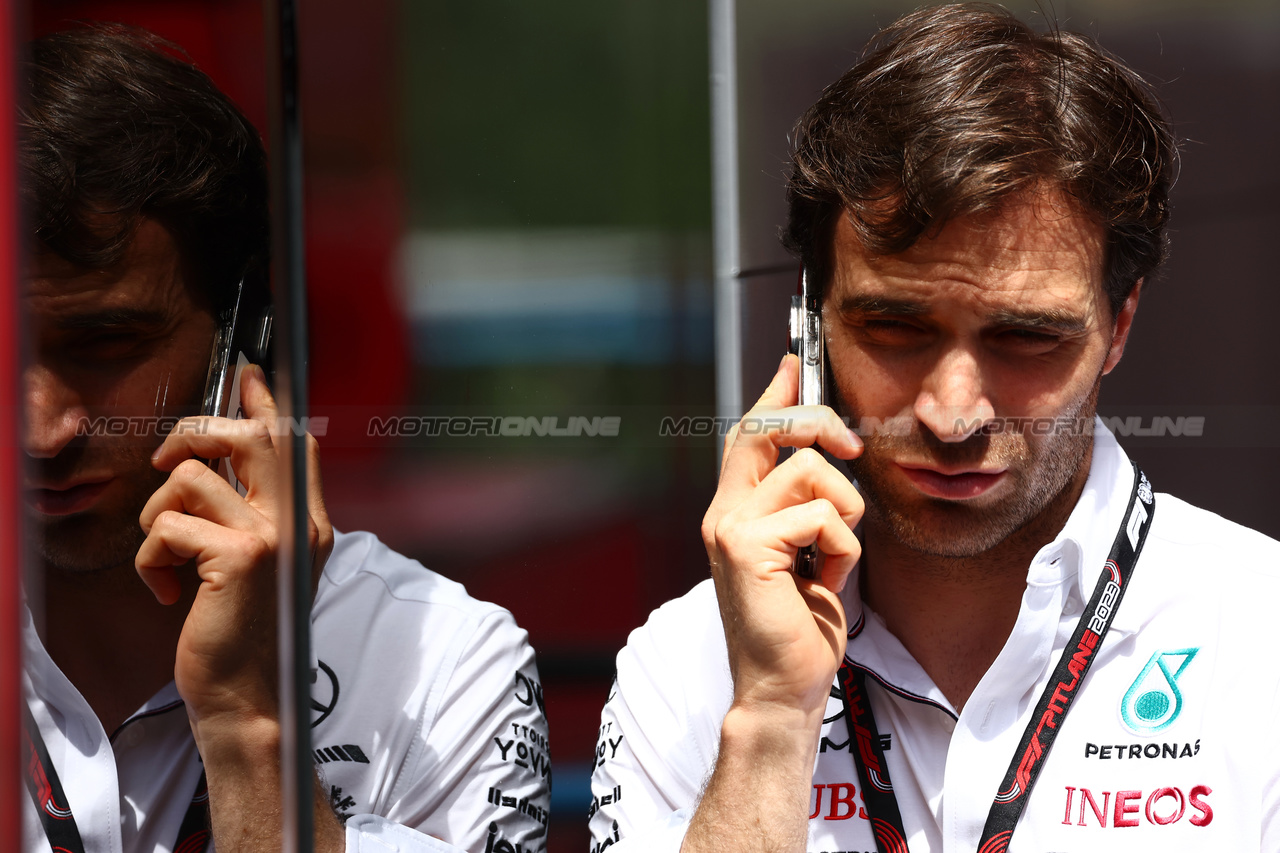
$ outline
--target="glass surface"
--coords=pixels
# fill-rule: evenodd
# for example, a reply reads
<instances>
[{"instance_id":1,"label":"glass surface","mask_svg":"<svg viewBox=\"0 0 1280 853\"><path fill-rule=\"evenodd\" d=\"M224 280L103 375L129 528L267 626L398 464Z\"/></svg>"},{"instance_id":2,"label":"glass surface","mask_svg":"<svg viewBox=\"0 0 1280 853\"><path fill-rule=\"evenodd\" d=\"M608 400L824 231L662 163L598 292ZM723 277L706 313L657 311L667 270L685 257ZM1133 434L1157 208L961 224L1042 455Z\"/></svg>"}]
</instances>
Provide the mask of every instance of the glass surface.
<instances>
[{"instance_id":1,"label":"glass surface","mask_svg":"<svg viewBox=\"0 0 1280 853\"><path fill-rule=\"evenodd\" d=\"M35 711L50 747L51 766L70 790L104 792L120 779L119 827L127 846L173 845L180 833L145 822L147 806L169 796L196 815L200 768L189 761L190 725L173 687L175 650L198 632L182 632L195 587L177 580L196 576L192 566L156 571L158 596L153 597L133 568L142 538L138 513L167 477L151 468L151 454L181 417L199 414L216 326L213 312L195 278L192 256L179 257L172 235L150 220L137 229L118 264L87 264L92 273L35 247L27 229L22 232L21 306L30 313L22 324L24 350L22 411L25 476L26 602L52 664L28 661L28 670L57 711ZM206 72L261 131L267 125L261 0L164 4L76 0L25 5L23 41L91 23L124 23L154 32ZM103 725L119 763L109 774L93 762L94 726L82 716L81 698ZM274 632L249 619L233 621L265 656L274 686ZM265 602L264 613L273 617L275 580L269 566L245 600ZM202 259L211 282L239 281L244 270L220 271L221 250ZM95 150L69 154L78 180L92 181ZM99 817L82 800L72 815L87 836ZM180 768L176 775L149 769L152 760ZM112 118L124 125L139 118L125 112ZM148 790L162 778L173 790ZM178 604L162 605L156 598L179 597ZM68 736L51 738L59 721ZM64 690L59 669L75 689ZM202 659L188 650L187 663Z\"/></svg>"},{"instance_id":2,"label":"glass surface","mask_svg":"<svg viewBox=\"0 0 1280 853\"><path fill-rule=\"evenodd\" d=\"M659 435L662 421L712 409L706 22L703 7L674 0L648 3L462 4L304 0L299 11L311 350L311 424L320 442L327 507L338 529L373 531L393 547L511 610L538 650L556 763L549 851L582 850L598 714L612 679L614 653L651 609L706 576L705 560L696 531L712 489L715 463L711 440ZM147 27L180 46L266 131L261 5L255 0L162 3L126 0L47 0L31 7L33 30L46 33L75 20L115 20ZM498 424L498 429L449 431L463 423Z\"/></svg>"}]
</instances>

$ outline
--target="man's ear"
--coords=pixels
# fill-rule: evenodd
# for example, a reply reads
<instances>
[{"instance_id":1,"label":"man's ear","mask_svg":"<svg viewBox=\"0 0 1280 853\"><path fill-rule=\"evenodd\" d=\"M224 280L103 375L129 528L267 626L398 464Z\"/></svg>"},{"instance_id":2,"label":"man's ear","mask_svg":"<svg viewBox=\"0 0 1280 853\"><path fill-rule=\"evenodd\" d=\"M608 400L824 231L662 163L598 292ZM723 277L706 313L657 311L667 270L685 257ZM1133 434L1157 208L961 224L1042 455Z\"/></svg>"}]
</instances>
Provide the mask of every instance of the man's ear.
<instances>
[{"instance_id":1,"label":"man's ear","mask_svg":"<svg viewBox=\"0 0 1280 853\"><path fill-rule=\"evenodd\" d=\"M1103 375L1108 374L1121 360L1138 306L1143 280L1139 278L1116 316L1113 335L1109 351L1102 370Z\"/></svg>"}]
</instances>

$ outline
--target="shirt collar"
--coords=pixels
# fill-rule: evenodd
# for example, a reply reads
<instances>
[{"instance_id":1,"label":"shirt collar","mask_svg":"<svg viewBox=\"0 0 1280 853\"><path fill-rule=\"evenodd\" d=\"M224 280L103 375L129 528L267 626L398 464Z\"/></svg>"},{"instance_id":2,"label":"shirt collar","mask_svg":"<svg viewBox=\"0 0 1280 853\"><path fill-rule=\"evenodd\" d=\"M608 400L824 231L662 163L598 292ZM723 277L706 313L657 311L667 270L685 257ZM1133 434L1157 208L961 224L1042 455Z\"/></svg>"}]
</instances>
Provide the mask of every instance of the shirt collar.
<instances>
[{"instance_id":1,"label":"shirt collar","mask_svg":"<svg viewBox=\"0 0 1280 853\"><path fill-rule=\"evenodd\" d=\"M1084 603L1091 597L1109 556L1111 547L1124 519L1134 485L1133 463L1100 419L1095 416L1094 441L1090 471L1080 497L1059 534L1041 550L1029 569L1028 583L1053 581L1058 572L1070 584L1069 607L1083 612ZM1120 608L1110 629L1121 637L1137 630L1131 620L1124 620L1125 610Z\"/></svg>"},{"instance_id":2,"label":"shirt collar","mask_svg":"<svg viewBox=\"0 0 1280 853\"><path fill-rule=\"evenodd\" d=\"M31 610L27 603L24 589L20 619L23 647L24 680L30 693L47 707L57 710L59 715L76 720L87 731L94 729L102 732L97 716L82 695L52 659L39 637ZM168 711L183 705L175 683L171 681L161 688L126 720L121 724L121 728L141 716L150 716Z\"/></svg>"}]
</instances>

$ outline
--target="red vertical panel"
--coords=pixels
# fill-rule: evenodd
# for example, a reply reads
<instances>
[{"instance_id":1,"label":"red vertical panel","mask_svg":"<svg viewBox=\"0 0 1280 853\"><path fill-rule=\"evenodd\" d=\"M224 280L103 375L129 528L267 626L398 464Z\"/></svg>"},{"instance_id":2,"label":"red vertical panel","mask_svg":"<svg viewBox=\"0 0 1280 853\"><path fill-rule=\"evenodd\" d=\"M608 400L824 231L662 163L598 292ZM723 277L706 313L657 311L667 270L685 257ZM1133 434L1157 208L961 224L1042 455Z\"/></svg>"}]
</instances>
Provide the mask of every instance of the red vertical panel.
<instances>
[{"instance_id":1,"label":"red vertical panel","mask_svg":"<svg viewBox=\"0 0 1280 853\"><path fill-rule=\"evenodd\" d=\"M19 850L21 845L21 801L19 747L20 656L18 632L21 516L18 503L19 476L18 429L18 378L19 374L17 257L18 243L14 121L16 21L16 0L0 0L0 850Z\"/></svg>"}]
</instances>

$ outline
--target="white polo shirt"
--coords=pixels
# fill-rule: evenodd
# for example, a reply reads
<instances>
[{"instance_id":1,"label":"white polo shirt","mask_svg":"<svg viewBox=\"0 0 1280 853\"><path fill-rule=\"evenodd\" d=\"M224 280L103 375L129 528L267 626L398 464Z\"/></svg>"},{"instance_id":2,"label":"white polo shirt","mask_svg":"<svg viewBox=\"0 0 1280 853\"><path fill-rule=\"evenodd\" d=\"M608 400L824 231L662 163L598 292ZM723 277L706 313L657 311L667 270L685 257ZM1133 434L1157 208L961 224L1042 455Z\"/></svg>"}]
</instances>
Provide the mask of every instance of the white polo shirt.
<instances>
[{"instance_id":1,"label":"white polo shirt","mask_svg":"<svg viewBox=\"0 0 1280 853\"><path fill-rule=\"evenodd\" d=\"M551 780L542 692L528 638L505 609L469 597L461 586L392 551L368 533L338 534L313 607L314 688L312 737L319 774L336 812L347 818L347 850L530 853L544 850ZM85 700L48 657L27 615L24 629L27 700L64 788L87 853L169 853L202 772L184 705L171 682L109 737ZM50 848L30 798L24 795L26 852L49 853Z\"/></svg>"},{"instance_id":2,"label":"white polo shirt","mask_svg":"<svg viewBox=\"0 0 1280 853\"><path fill-rule=\"evenodd\" d=\"M1280 543L1161 493L1148 539L1118 613L1061 729L1011 841L1012 853L1280 851L1280 659L1274 652L1280 597ZM1092 465L1083 494L1058 538L1040 550L1030 566L1018 619L1006 644L959 714L875 613L862 606L855 575L842 594L851 629L846 659L867 671L868 690L912 853L974 853L993 800L1044 687L1095 587L1128 503L1133 480L1128 457L1099 423ZM721 724L733 694L714 587L709 580L654 612L618 656L616 684L603 713L592 785L592 853L676 852L715 761ZM807 850L811 853L874 853L877 848L862 803L841 702L833 685L814 769Z\"/></svg>"}]
</instances>

